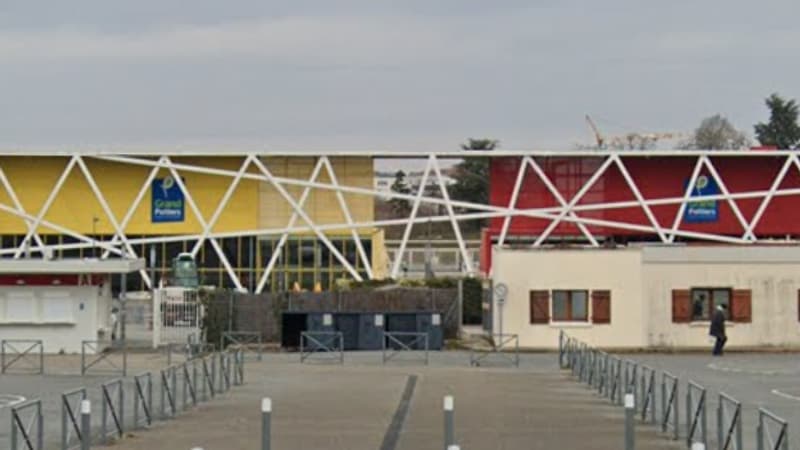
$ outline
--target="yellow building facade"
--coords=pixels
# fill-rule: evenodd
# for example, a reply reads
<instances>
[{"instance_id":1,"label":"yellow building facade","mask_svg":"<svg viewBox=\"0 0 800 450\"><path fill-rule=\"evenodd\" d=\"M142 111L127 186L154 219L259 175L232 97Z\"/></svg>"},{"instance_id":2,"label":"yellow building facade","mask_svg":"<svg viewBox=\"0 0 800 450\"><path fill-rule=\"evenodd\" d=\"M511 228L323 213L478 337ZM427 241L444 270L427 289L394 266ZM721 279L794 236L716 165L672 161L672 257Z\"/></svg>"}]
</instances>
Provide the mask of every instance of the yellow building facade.
<instances>
[{"instance_id":1,"label":"yellow building facade","mask_svg":"<svg viewBox=\"0 0 800 450\"><path fill-rule=\"evenodd\" d=\"M69 236L69 232L89 236L99 241L110 241L116 233L114 222L124 226L123 232L139 256L148 256L154 246L159 272L166 274L170 262L178 253L192 250L219 208L234 178L229 175L240 170L247 157L172 157L171 163L227 173L205 173L201 170L176 170L180 183L166 167L155 170L151 165L86 157L78 160L67 157L45 156L1 156L0 161L0 182L0 251L4 257L11 257L28 232L26 218L9 211L19 206L31 221L46 208L36 232L46 246L71 244L74 248L56 250L55 257L75 257L96 256L102 252ZM256 235L257 230L278 230L288 226L294 210L269 181L245 177L241 179L208 231L212 233L231 233L218 239L222 251L244 288L254 289L276 248L280 234ZM312 232L298 232L291 235L280 259L267 283L269 289L287 288L297 282L304 288L330 287L343 268ZM325 234L360 272L367 273L367 264L377 275L385 265L385 256L374 257L376 245L382 249L382 234L373 227L362 227L357 232L370 251L367 260L361 261L349 229L324 230ZM323 225L347 222L334 190L312 189L302 209L314 224ZM330 158L330 164L340 185L371 188L373 173L372 159L366 157ZM307 181L320 158L310 157L265 158L260 161L275 176ZM206 241L198 248L197 259L207 284L233 287L215 249ZM344 194L353 222L374 221L373 196ZM303 187L286 185L286 189L297 203L301 198ZM246 172L250 177L263 176L256 163L249 162ZM187 236L185 240L152 243L153 238ZM317 182L330 184L331 176L323 169ZM92 181L110 210L111 218L92 188ZM63 182L48 206L48 199L63 176ZM130 288L141 287L142 281L133 277ZM191 202L197 205L201 218L196 217ZM304 220L297 220L295 226L306 226ZM236 236L236 232L247 232L246 236Z\"/></svg>"}]
</instances>

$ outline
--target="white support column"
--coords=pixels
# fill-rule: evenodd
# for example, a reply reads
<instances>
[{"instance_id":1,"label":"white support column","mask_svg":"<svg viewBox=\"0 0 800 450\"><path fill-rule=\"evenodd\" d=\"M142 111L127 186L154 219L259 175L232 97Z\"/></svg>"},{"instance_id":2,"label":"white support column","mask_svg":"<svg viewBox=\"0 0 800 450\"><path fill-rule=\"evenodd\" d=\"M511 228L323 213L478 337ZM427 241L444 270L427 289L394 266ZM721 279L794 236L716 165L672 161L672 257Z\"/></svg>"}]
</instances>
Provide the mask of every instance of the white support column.
<instances>
[{"instance_id":1,"label":"white support column","mask_svg":"<svg viewBox=\"0 0 800 450\"><path fill-rule=\"evenodd\" d=\"M509 210L507 215L505 216L498 241L498 245L503 246L510 226L510 224L513 214L512 210L516 210L516 206L521 188L527 169L527 163L528 157L520 158L520 167L516 179L513 190L511 194L507 209Z\"/></svg>"},{"instance_id":2,"label":"white support column","mask_svg":"<svg viewBox=\"0 0 800 450\"><path fill-rule=\"evenodd\" d=\"M361 259L365 264L364 266L367 272L368 279L373 279L373 274L371 264L371 260L367 255L357 229L353 227L353 219L341 189L337 189L335 192L341 209L344 215L354 241ZM335 186L339 186L338 180L333 168L327 156L322 156L321 159L324 163L332 184Z\"/></svg>"},{"instance_id":3,"label":"white support column","mask_svg":"<svg viewBox=\"0 0 800 450\"><path fill-rule=\"evenodd\" d=\"M222 213L229 202L231 197L240 183L244 174L252 161L253 155L247 155L244 159L240 168L236 175L233 179L220 201L212 216L204 228L200 238L197 241L191 251L192 257L196 257L204 242L213 229Z\"/></svg>"},{"instance_id":4,"label":"white support column","mask_svg":"<svg viewBox=\"0 0 800 450\"><path fill-rule=\"evenodd\" d=\"M670 243L674 242L675 233L679 228L687 207L696 182L703 166L702 158L698 157L695 164L693 171L685 190L683 200L680 204L679 209L676 215L668 237L668 242Z\"/></svg>"},{"instance_id":5,"label":"white support column","mask_svg":"<svg viewBox=\"0 0 800 450\"><path fill-rule=\"evenodd\" d=\"M667 242L667 238L657 219L650 208L646 203L638 187L625 166L618 154L616 154L611 157L616 161L616 164L634 195L654 229L657 233L663 242Z\"/></svg>"},{"instance_id":6,"label":"white support column","mask_svg":"<svg viewBox=\"0 0 800 450\"><path fill-rule=\"evenodd\" d=\"M15 259L19 259L22 255L28 242L39 227L48 211L67 179L76 163L76 156L72 156L66 166L36 217L28 232L22 241L13 257Z\"/></svg>"},{"instance_id":7,"label":"white support column","mask_svg":"<svg viewBox=\"0 0 800 450\"><path fill-rule=\"evenodd\" d=\"M169 157L165 157L165 162L168 166L170 174L183 193L186 201L189 205L197 219L199 225L204 229L208 226L201 212L194 201L192 196L176 169L171 165L171 161ZM244 291L240 281L236 275L229 261L216 240L216 239L209 240L233 283L238 291Z\"/></svg>"},{"instance_id":8,"label":"white support column","mask_svg":"<svg viewBox=\"0 0 800 450\"><path fill-rule=\"evenodd\" d=\"M550 179L536 161L529 157L526 157L528 163L533 169L547 188L556 199L562 207L567 207L567 202ZM598 247L599 243L584 224L580 222L576 222L576 225L593 247ZM577 216L573 209L568 213L568 217L577 219Z\"/></svg>"},{"instance_id":9,"label":"white support column","mask_svg":"<svg viewBox=\"0 0 800 450\"><path fill-rule=\"evenodd\" d=\"M397 278L405 251L421 201L424 195L424 192L432 165L433 156L428 158L428 159L412 208L401 242L400 247L396 255L391 274L391 278Z\"/></svg>"},{"instance_id":10,"label":"white support column","mask_svg":"<svg viewBox=\"0 0 800 450\"><path fill-rule=\"evenodd\" d=\"M763 199L747 228L743 234L743 238L747 238L749 236L754 236L754 231L765 211L772 199L778 191L781 183L782 183L789 169L794 164L800 171L800 160L799 162L795 153L786 157L786 160L772 184L767 194Z\"/></svg>"},{"instance_id":11,"label":"white support column","mask_svg":"<svg viewBox=\"0 0 800 450\"><path fill-rule=\"evenodd\" d=\"M321 241L327 246L331 253L353 277L357 281L363 281L362 277L352 266L340 252L330 241L320 229L291 196L286 190L284 186L275 179L265 165L258 159L253 160L259 169L280 194L285 199L307 224Z\"/></svg>"},{"instance_id":12,"label":"white support column","mask_svg":"<svg viewBox=\"0 0 800 450\"><path fill-rule=\"evenodd\" d=\"M473 274L474 272L471 259L467 251L460 229L459 224L454 213L454 212L448 191L441 173L441 172L438 162L434 154L431 157L431 163L438 181L440 191L446 203L446 207L447 213L450 218L451 224L458 244L462 259L464 262L464 269L467 274Z\"/></svg>"},{"instance_id":13,"label":"white support column","mask_svg":"<svg viewBox=\"0 0 800 450\"><path fill-rule=\"evenodd\" d=\"M266 268L257 285L256 293L262 292L270 275L282 252L284 246L289 237L290 231L294 226L299 217L299 215L295 209L290 217L285 231L282 230L281 237L274 250ZM299 208L304 208L309 195L312 188L309 186L305 186L298 203ZM321 158L315 166L309 179L311 182L316 181L323 166Z\"/></svg>"},{"instance_id":14,"label":"white support column","mask_svg":"<svg viewBox=\"0 0 800 450\"><path fill-rule=\"evenodd\" d=\"M602 176L613 161L613 157L607 157L603 163L566 206L560 208L560 212L557 218L552 221L533 244L534 247L539 247L547 238L559 224L571 212L573 208L591 188L598 179Z\"/></svg>"},{"instance_id":15,"label":"white support column","mask_svg":"<svg viewBox=\"0 0 800 450\"><path fill-rule=\"evenodd\" d=\"M26 211L18 198L5 173L0 166L0 181L5 189L15 208L21 212L26 214ZM29 232L33 232L33 238L36 242L40 252L44 252L45 245L40 236L34 228L32 230L33 220L23 219Z\"/></svg>"},{"instance_id":16,"label":"white support column","mask_svg":"<svg viewBox=\"0 0 800 450\"><path fill-rule=\"evenodd\" d=\"M702 156L705 165L714 179L716 180L723 194L726 198L731 209L744 230L745 238L746 239L754 241L756 240L755 236L748 229L748 224L734 200L730 197L730 193L721 177L719 175L713 164L706 154Z\"/></svg>"}]
</instances>

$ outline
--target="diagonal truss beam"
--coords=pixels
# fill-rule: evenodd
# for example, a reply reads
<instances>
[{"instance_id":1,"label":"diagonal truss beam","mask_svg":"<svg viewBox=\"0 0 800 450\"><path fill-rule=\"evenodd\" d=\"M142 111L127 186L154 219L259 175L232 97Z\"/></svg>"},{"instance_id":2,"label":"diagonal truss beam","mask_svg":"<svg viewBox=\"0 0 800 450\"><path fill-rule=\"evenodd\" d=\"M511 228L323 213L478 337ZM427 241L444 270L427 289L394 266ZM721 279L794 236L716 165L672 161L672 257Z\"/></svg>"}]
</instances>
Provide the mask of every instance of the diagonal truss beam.
<instances>
[{"instance_id":1,"label":"diagonal truss beam","mask_svg":"<svg viewBox=\"0 0 800 450\"><path fill-rule=\"evenodd\" d=\"M748 225L743 235L743 238L748 238L749 236L752 241L756 240L754 231L771 201L779 192L779 188L786 176L790 167L793 165L800 171L800 160L798 160L797 154L793 153L787 157L783 165L770 188L768 192L764 197L752 219Z\"/></svg>"},{"instance_id":2,"label":"diagonal truss beam","mask_svg":"<svg viewBox=\"0 0 800 450\"><path fill-rule=\"evenodd\" d=\"M186 201L192 210L201 228L206 229L208 226L201 212L197 206L190 192L186 187L184 182L175 168L170 165L168 169L170 173L184 195ZM245 291L238 277L235 273L227 257L217 241L218 240L212 238L210 241L213 247L235 287L239 291ZM169 157L165 157L165 163L169 164L171 162Z\"/></svg>"},{"instance_id":3,"label":"diagonal truss beam","mask_svg":"<svg viewBox=\"0 0 800 450\"><path fill-rule=\"evenodd\" d=\"M281 254L290 233L286 231L281 233L281 237L277 244L267 265L257 285L256 293L262 292ZM310 186L306 186L303 191L299 200L298 205L300 209L304 208L312 188ZM318 179L321 170L323 165L320 159L316 164L309 179L312 182ZM287 224L287 229L291 229L299 218L298 210L294 210Z\"/></svg>"},{"instance_id":4,"label":"diagonal truss beam","mask_svg":"<svg viewBox=\"0 0 800 450\"><path fill-rule=\"evenodd\" d=\"M515 211L524 178L527 170L527 166L524 158L520 160L520 166L508 204L507 209L509 213L504 218L498 241L498 245L503 246L508 232L513 214L512 211Z\"/></svg>"},{"instance_id":5,"label":"diagonal truss beam","mask_svg":"<svg viewBox=\"0 0 800 450\"><path fill-rule=\"evenodd\" d=\"M462 260L464 263L464 270L469 274L473 273L472 261L467 251L465 243L451 202L447 187L443 178L438 161L434 155L432 155L431 163L437 179L441 194L446 202L446 210L451 222L452 227L458 244Z\"/></svg>"},{"instance_id":6,"label":"diagonal truss beam","mask_svg":"<svg viewBox=\"0 0 800 450\"><path fill-rule=\"evenodd\" d=\"M688 183L684 191L683 201L680 204L679 209L676 215L668 237L668 242L670 243L674 242L675 237L675 233L679 228L691 198L694 187L701 172L703 165L702 158L698 157Z\"/></svg>"},{"instance_id":7,"label":"diagonal truss beam","mask_svg":"<svg viewBox=\"0 0 800 450\"><path fill-rule=\"evenodd\" d=\"M254 162L261 172L287 202L291 205L295 212L299 214L301 219L310 227L315 234L328 248L331 253L342 265L356 281L362 281L362 277L325 235L307 214L298 204L286 190L284 186L276 180L268 169L259 158L253 158Z\"/></svg>"},{"instance_id":8,"label":"diagonal truss beam","mask_svg":"<svg viewBox=\"0 0 800 450\"><path fill-rule=\"evenodd\" d=\"M418 191L415 197L406 227L401 242L400 247L397 252L391 273L391 278L397 278L408 241L423 197L429 175L432 167L433 155L431 155L427 160L426 166L423 173Z\"/></svg>"},{"instance_id":9,"label":"diagonal truss beam","mask_svg":"<svg viewBox=\"0 0 800 450\"><path fill-rule=\"evenodd\" d=\"M730 198L730 193L724 181L709 158L705 155L701 156L701 157L710 174L717 182L723 195L725 195L727 201L735 216L744 230L745 237L746 239L755 240L755 238L749 230L749 225L737 205L734 199Z\"/></svg>"},{"instance_id":10,"label":"diagonal truss beam","mask_svg":"<svg viewBox=\"0 0 800 450\"><path fill-rule=\"evenodd\" d=\"M353 227L353 221L351 213L343 194L340 189L336 189L335 191L340 208L344 215L347 224L350 229L352 237L355 243L360 257L363 262L369 279L373 279L373 274L371 264L371 260L367 255L357 228ZM339 186L338 179L327 155L320 158L324 164L332 184L335 186Z\"/></svg>"},{"instance_id":11,"label":"diagonal truss beam","mask_svg":"<svg viewBox=\"0 0 800 450\"><path fill-rule=\"evenodd\" d=\"M618 154L612 155L612 157L626 182L633 193L636 199L656 232L664 243L667 241L667 237L649 206L645 202L645 200L638 187L625 166Z\"/></svg>"},{"instance_id":12,"label":"diagonal truss beam","mask_svg":"<svg viewBox=\"0 0 800 450\"><path fill-rule=\"evenodd\" d=\"M0 182L6 191L13 204L16 209L24 214L26 212L16 193L1 166L0 169ZM36 232L35 228L32 228L34 222L33 220L23 219L29 232L33 232L33 238L36 242L38 249L43 253L45 245L39 234Z\"/></svg>"},{"instance_id":13,"label":"diagonal truss beam","mask_svg":"<svg viewBox=\"0 0 800 450\"><path fill-rule=\"evenodd\" d=\"M72 156L68 162L50 193L41 208L25 236L18 246L17 250L14 254L14 259L20 258L24 252L27 245L32 236L38 229L51 206L70 174L77 161L78 156Z\"/></svg>"}]
</instances>

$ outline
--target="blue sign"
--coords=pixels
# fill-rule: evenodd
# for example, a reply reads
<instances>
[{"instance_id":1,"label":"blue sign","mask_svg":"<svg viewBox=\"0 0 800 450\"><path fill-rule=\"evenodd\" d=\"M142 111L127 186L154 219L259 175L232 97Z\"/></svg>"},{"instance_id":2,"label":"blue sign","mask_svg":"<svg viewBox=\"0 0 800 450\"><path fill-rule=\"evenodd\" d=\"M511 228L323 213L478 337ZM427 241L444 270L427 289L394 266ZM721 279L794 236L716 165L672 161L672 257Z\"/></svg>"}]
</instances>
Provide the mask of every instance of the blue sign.
<instances>
[{"instance_id":1,"label":"blue sign","mask_svg":"<svg viewBox=\"0 0 800 450\"><path fill-rule=\"evenodd\" d=\"M684 216L684 221L688 223L700 223L717 222L719 215L718 200L699 200L691 201L687 204ZM699 197L715 195L719 195L720 191L715 180L705 175L701 175L697 177L694 185L691 190L690 197ZM688 185L689 180L684 181L684 188Z\"/></svg>"},{"instance_id":2,"label":"blue sign","mask_svg":"<svg viewBox=\"0 0 800 450\"><path fill-rule=\"evenodd\" d=\"M153 223L176 222L184 222L185 201L183 192L179 186L171 176L160 179L154 179L151 188L152 195L151 210L151 219Z\"/></svg>"}]
</instances>

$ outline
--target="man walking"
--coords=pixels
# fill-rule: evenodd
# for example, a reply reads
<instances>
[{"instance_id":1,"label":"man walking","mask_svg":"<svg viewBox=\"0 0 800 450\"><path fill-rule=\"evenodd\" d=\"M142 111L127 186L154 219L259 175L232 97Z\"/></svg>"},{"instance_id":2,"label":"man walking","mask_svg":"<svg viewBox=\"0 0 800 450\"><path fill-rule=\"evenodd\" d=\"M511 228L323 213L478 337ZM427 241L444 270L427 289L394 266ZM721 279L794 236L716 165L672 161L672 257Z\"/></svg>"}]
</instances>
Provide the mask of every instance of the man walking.
<instances>
[{"instance_id":1,"label":"man walking","mask_svg":"<svg viewBox=\"0 0 800 450\"><path fill-rule=\"evenodd\" d=\"M723 348L727 340L725 329L725 321L726 319L725 315L726 309L725 305L719 305L714 312L711 321L709 334L717 339L716 340L712 353L715 356L722 356L723 352Z\"/></svg>"}]
</instances>

